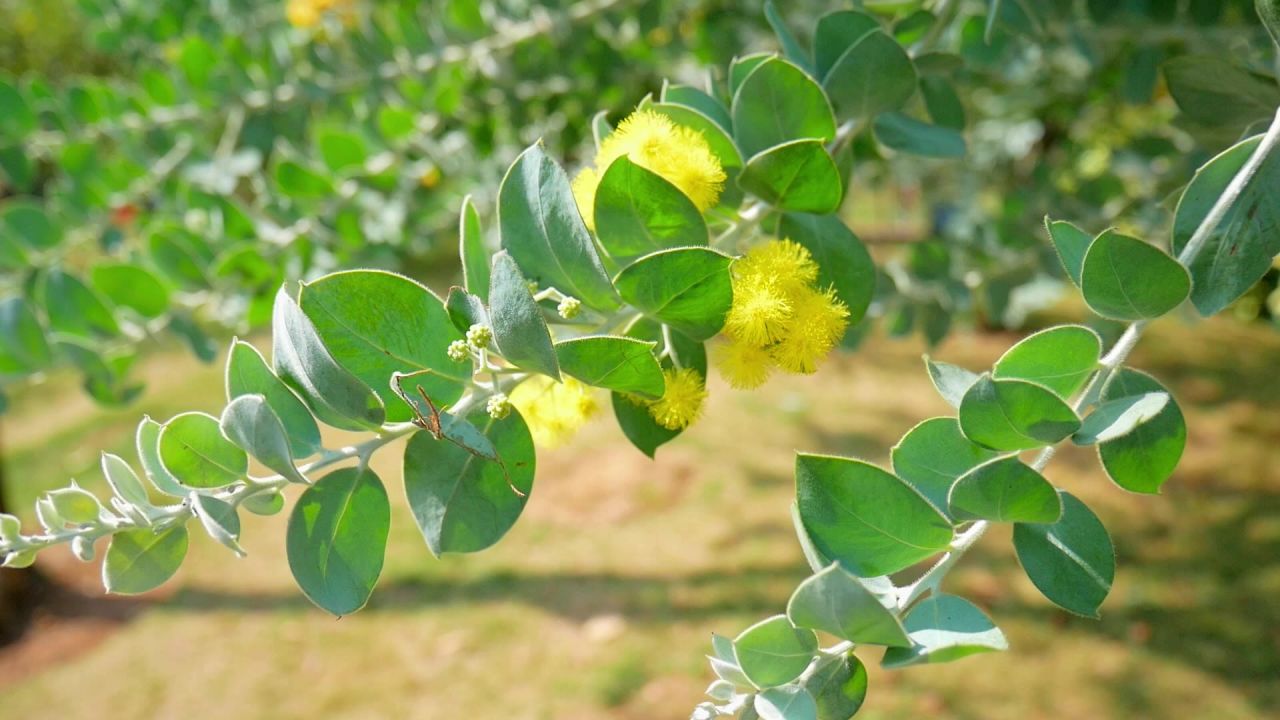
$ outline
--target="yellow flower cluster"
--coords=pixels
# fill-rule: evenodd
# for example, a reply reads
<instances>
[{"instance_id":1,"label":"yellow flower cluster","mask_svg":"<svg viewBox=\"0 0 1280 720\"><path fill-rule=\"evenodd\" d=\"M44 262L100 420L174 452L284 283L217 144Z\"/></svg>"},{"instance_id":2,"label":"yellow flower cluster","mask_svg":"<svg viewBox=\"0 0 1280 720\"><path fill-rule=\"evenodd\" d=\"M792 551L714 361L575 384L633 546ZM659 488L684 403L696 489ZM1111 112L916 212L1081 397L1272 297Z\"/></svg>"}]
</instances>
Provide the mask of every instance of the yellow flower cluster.
<instances>
[{"instance_id":1,"label":"yellow flower cluster","mask_svg":"<svg viewBox=\"0 0 1280 720\"><path fill-rule=\"evenodd\" d=\"M847 306L837 298L833 289L817 287L818 267L809 251L797 243L785 239L770 241L751 249L733 265L733 302L726 318L724 331L731 341L719 353L718 367L732 386L744 389L754 388L766 381L775 366L791 373L812 373L840 340L847 328L849 313Z\"/></svg>"},{"instance_id":2,"label":"yellow flower cluster","mask_svg":"<svg viewBox=\"0 0 1280 720\"><path fill-rule=\"evenodd\" d=\"M612 133L602 141L592 167L585 168L573 179L572 188L580 212L588 227L594 231L594 212L595 196L602 175L615 160L624 156L637 165L658 175L679 189L701 211L706 211L718 202L726 177L722 166L701 133L674 123L666 116L651 110L639 110L624 119Z\"/></svg>"},{"instance_id":3,"label":"yellow flower cluster","mask_svg":"<svg viewBox=\"0 0 1280 720\"><path fill-rule=\"evenodd\" d=\"M647 403L648 412L657 424L669 430L682 430L700 417L702 406L708 394L702 376L697 370L690 368L664 370L665 390L664 395L658 400Z\"/></svg>"},{"instance_id":4,"label":"yellow flower cluster","mask_svg":"<svg viewBox=\"0 0 1280 720\"><path fill-rule=\"evenodd\" d=\"M565 377L562 383L546 376L536 375L519 384L510 394L509 401L518 410L528 427L536 445L549 448L561 445L570 438L600 409L592 388L570 377Z\"/></svg>"},{"instance_id":5,"label":"yellow flower cluster","mask_svg":"<svg viewBox=\"0 0 1280 720\"><path fill-rule=\"evenodd\" d=\"M286 17L289 23L295 27L309 29L319 26L326 14L333 13L344 25L349 27L356 22L356 0L287 0L286 9Z\"/></svg>"}]
</instances>

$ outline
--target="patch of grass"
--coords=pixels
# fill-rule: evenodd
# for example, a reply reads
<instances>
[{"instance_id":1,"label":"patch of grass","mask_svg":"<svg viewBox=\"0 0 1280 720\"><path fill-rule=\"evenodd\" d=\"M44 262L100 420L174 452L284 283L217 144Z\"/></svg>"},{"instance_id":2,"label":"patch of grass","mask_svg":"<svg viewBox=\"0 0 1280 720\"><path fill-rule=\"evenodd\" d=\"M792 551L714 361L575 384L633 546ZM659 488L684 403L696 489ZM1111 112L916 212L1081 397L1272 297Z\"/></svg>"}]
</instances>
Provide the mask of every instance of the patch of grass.
<instances>
[{"instance_id":1,"label":"patch of grass","mask_svg":"<svg viewBox=\"0 0 1280 720\"><path fill-rule=\"evenodd\" d=\"M629 448L607 417L587 428L571 446L540 454L538 475L525 516L504 542L478 556L431 558L402 501L396 446L374 457L396 507L384 578L367 611L336 621L315 609L294 589L283 553L284 518L245 518L246 559L237 560L207 538L193 536L191 558L175 582L177 591L88 652L0 689L0 715L17 717L350 718L379 717L655 720L686 717L711 678L704 659L712 630L728 635L781 610L806 570L790 528L791 468L795 449L844 453L884 464L896 438L922 419L952 412L933 392L919 362L920 345L873 338L856 353L831 362L813 377L779 377L758 393L737 393L717 383L704 419L651 462ZM1191 437L1181 468L1159 497L1134 496L1110 485L1089 450L1067 450L1048 467L1049 478L1087 501L1112 531L1120 557L1117 582L1098 622L1071 617L1049 606L1019 570L1006 531L991 532L948 580L948 587L981 603L1008 633L1012 651L890 673L878 669L878 650L861 652L871 671L871 693L861 718L1264 717L1280 713L1280 569L1280 487L1276 483L1280 337L1267 328L1214 320L1191 329L1169 321L1156 324L1133 362L1169 383L1187 415ZM143 411L162 418L187 405L215 410L222 396L218 370L170 355L153 366L152 393L134 410L107 413L85 406L70 392L61 408L26 403L4 421L11 468L29 496L74 477L90 480L99 447L129 449L132 428ZM978 369L996 359L1015 335L958 335L933 355Z\"/></svg>"}]
</instances>

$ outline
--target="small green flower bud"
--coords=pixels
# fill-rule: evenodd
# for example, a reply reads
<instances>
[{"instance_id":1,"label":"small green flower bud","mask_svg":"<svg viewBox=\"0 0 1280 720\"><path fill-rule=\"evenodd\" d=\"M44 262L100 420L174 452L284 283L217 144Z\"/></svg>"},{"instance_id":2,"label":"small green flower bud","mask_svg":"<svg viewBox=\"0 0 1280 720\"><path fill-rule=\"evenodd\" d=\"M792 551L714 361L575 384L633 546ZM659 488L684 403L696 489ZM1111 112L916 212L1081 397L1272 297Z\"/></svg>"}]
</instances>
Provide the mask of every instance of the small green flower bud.
<instances>
[{"instance_id":1,"label":"small green flower bud","mask_svg":"<svg viewBox=\"0 0 1280 720\"><path fill-rule=\"evenodd\" d=\"M465 362L470 356L470 349L467 342L462 340L455 340L447 347L447 355L449 359L455 362Z\"/></svg>"},{"instance_id":2,"label":"small green flower bud","mask_svg":"<svg viewBox=\"0 0 1280 720\"><path fill-rule=\"evenodd\" d=\"M576 298L567 296L562 299L558 305L557 309L560 316L565 319L572 319L580 314L581 308L581 302Z\"/></svg>"},{"instance_id":3,"label":"small green flower bud","mask_svg":"<svg viewBox=\"0 0 1280 720\"><path fill-rule=\"evenodd\" d=\"M491 418L498 420L506 418L510 413L512 409L512 405L507 395L503 393L497 393L489 398L486 404L486 410Z\"/></svg>"},{"instance_id":4,"label":"small green flower bud","mask_svg":"<svg viewBox=\"0 0 1280 720\"><path fill-rule=\"evenodd\" d=\"M526 280L526 284L531 294L536 294L540 288L539 283L535 280Z\"/></svg>"},{"instance_id":5,"label":"small green flower bud","mask_svg":"<svg viewBox=\"0 0 1280 720\"><path fill-rule=\"evenodd\" d=\"M492 331L488 326L481 324L473 324L468 330L466 334L467 343L478 350L487 348L492 340Z\"/></svg>"}]
</instances>

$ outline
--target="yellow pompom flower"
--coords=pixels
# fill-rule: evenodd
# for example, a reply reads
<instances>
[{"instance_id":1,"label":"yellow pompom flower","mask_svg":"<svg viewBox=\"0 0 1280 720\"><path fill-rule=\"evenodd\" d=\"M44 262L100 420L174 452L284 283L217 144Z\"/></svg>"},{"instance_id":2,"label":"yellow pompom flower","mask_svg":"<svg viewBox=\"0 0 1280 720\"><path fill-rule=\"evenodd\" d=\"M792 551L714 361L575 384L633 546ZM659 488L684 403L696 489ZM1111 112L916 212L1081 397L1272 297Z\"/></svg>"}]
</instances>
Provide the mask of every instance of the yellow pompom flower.
<instances>
[{"instance_id":1,"label":"yellow pompom flower","mask_svg":"<svg viewBox=\"0 0 1280 720\"><path fill-rule=\"evenodd\" d=\"M580 211L589 228L594 229L594 198L601 176L616 159L625 156L632 162L658 175L673 185L689 198L698 209L705 212L718 202L726 177L722 166L701 133L673 122L666 116L651 110L638 110L623 120L601 144L594 161L594 168L583 169L573 182L573 192Z\"/></svg>"},{"instance_id":2,"label":"yellow pompom flower","mask_svg":"<svg viewBox=\"0 0 1280 720\"><path fill-rule=\"evenodd\" d=\"M704 402L708 394L702 376L697 370L690 368L668 369L663 372L666 385L664 394L662 398L649 404L648 411L656 423L669 430L680 430L685 428L699 417Z\"/></svg>"},{"instance_id":3,"label":"yellow pompom flower","mask_svg":"<svg viewBox=\"0 0 1280 720\"><path fill-rule=\"evenodd\" d=\"M297 28L310 29L319 26L325 14L332 13L347 27L353 26L357 18L355 0L289 0L286 4L286 17L289 23Z\"/></svg>"},{"instance_id":4,"label":"yellow pompom flower","mask_svg":"<svg viewBox=\"0 0 1280 720\"><path fill-rule=\"evenodd\" d=\"M717 366L731 386L737 389L753 389L763 384L769 378L775 363L768 349L760 346L738 341L732 341L718 348Z\"/></svg>"},{"instance_id":5,"label":"yellow pompom flower","mask_svg":"<svg viewBox=\"0 0 1280 720\"><path fill-rule=\"evenodd\" d=\"M760 281L775 282L787 293L807 288L817 281L819 269L809 250L798 243L787 239L769 241L750 249L734 266L734 274L747 282Z\"/></svg>"},{"instance_id":6,"label":"yellow pompom flower","mask_svg":"<svg viewBox=\"0 0 1280 720\"><path fill-rule=\"evenodd\" d=\"M789 372L809 374L816 371L818 364L827 356L840 340L848 325L849 310L830 289L822 291L810 289L799 294L795 301L793 317L782 339L770 349L770 354L778 365Z\"/></svg>"},{"instance_id":7,"label":"yellow pompom flower","mask_svg":"<svg viewBox=\"0 0 1280 720\"><path fill-rule=\"evenodd\" d=\"M736 275L732 281L733 301L725 319L725 331L732 339L751 345L762 346L780 339L792 314L791 302L776 281L764 278L742 278Z\"/></svg>"},{"instance_id":8,"label":"yellow pompom flower","mask_svg":"<svg viewBox=\"0 0 1280 720\"><path fill-rule=\"evenodd\" d=\"M518 410L525 421L536 445L550 448L562 444L574 435L600 408L591 387L566 376L562 383L544 375L536 375L519 384L510 394L510 403Z\"/></svg>"}]
</instances>

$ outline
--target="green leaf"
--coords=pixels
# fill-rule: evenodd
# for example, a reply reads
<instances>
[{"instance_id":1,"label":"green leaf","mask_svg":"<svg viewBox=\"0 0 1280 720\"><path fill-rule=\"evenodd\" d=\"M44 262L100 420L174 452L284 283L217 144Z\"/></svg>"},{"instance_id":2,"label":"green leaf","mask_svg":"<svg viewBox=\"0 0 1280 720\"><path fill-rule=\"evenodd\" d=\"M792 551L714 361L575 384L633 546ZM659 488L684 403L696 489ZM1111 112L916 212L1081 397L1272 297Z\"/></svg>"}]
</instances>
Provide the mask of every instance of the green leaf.
<instances>
[{"instance_id":1,"label":"green leaf","mask_svg":"<svg viewBox=\"0 0 1280 720\"><path fill-rule=\"evenodd\" d=\"M948 508L953 517L963 520L983 519L998 522L1053 523L1062 515L1062 505L1054 488L1039 472L1024 464L1015 455L992 460L973 469L956 480L949 493Z\"/></svg>"},{"instance_id":2,"label":"green leaf","mask_svg":"<svg viewBox=\"0 0 1280 720\"><path fill-rule=\"evenodd\" d=\"M1159 249L1140 240L1107 230L1094 239L1085 255L1081 271L1081 289L1086 303L1101 316L1118 320L1131 321L1156 318L1174 309L1186 299L1190 291L1190 277L1183 266Z\"/></svg>"},{"instance_id":3,"label":"green leaf","mask_svg":"<svg viewBox=\"0 0 1280 720\"><path fill-rule=\"evenodd\" d=\"M319 173L294 160L285 160L275 164L274 175L277 186L285 196L296 199L307 200L319 200L334 194L334 189L331 181Z\"/></svg>"},{"instance_id":4,"label":"green leaf","mask_svg":"<svg viewBox=\"0 0 1280 720\"><path fill-rule=\"evenodd\" d=\"M920 492L938 509L948 515L948 494L956 479L985 462L997 457L997 453L974 443L964 436L956 419L951 417L938 417L924 421L913 428L892 448L891 459L895 474Z\"/></svg>"},{"instance_id":5,"label":"green leaf","mask_svg":"<svg viewBox=\"0 0 1280 720\"><path fill-rule=\"evenodd\" d=\"M850 652L838 657L826 658L820 661L801 685L815 698L818 720L847 720L855 715L863 705L868 689L868 678L866 668L856 656Z\"/></svg>"},{"instance_id":6,"label":"green leaf","mask_svg":"<svg viewBox=\"0 0 1280 720\"><path fill-rule=\"evenodd\" d=\"M303 458L318 452L322 445L319 429L312 414L285 383L273 373L255 347L239 340L234 340L228 356L226 374L227 398L230 402L243 395L261 395L282 424L289 439L291 456L295 458Z\"/></svg>"},{"instance_id":7,"label":"green leaf","mask_svg":"<svg viewBox=\"0 0 1280 720\"><path fill-rule=\"evenodd\" d=\"M618 262L624 264L653 251L682 246L704 246L709 242L706 225L697 207L676 187L658 175L632 162L624 155L614 161L603 174L596 192L594 214L597 237L607 254Z\"/></svg>"},{"instance_id":8,"label":"green leaf","mask_svg":"<svg viewBox=\"0 0 1280 720\"><path fill-rule=\"evenodd\" d=\"M803 69L809 71L808 53L803 50L795 37L791 32L772 0L766 0L764 6L765 18L777 37L787 59Z\"/></svg>"},{"instance_id":9,"label":"green leaf","mask_svg":"<svg viewBox=\"0 0 1280 720\"><path fill-rule=\"evenodd\" d=\"M800 68L790 62L774 57L759 63L735 91L731 111L736 142L746 157L753 156L768 148L794 140L803 139L831 140L835 133L835 121L826 96L821 87Z\"/></svg>"},{"instance_id":10,"label":"green leaf","mask_svg":"<svg viewBox=\"0 0 1280 720\"><path fill-rule=\"evenodd\" d=\"M239 395L226 406L220 420L220 427L225 436L265 466L294 482L307 485L306 480L296 468L288 437L282 422L262 395Z\"/></svg>"},{"instance_id":11,"label":"green leaf","mask_svg":"<svg viewBox=\"0 0 1280 720\"><path fill-rule=\"evenodd\" d=\"M778 234L798 243L810 251L819 267L818 286L833 286L838 297L849 308L849 327L859 324L864 316L874 294L876 283L876 269L871 257L862 242L837 216L788 213L783 215Z\"/></svg>"},{"instance_id":12,"label":"green leaf","mask_svg":"<svg viewBox=\"0 0 1280 720\"><path fill-rule=\"evenodd\" d=\"M161 460L159 448L160 435L164 426L145 416L136 430L136 446L141 465L147 478L157 490L169 496L182 498L187 496L188 490L180 485L164 466Z\"/></svg>"},{"instance_id":13,"label":"green leaf","mask_svg":"<svg viewBox=\"0 0 1280 720\"><path fill-rule=\"evenodd\" d=\"M638 449L650 458L654 457L658 448L681 434L683 430L671 430L657 424L648 411L647 406L632 395L613 392L611 398L615 418L627 439ZM669 335L674 355L683 367L694 368L706 378L707 372L707 359L704 344L673 330ZM625 332L625 336L652 343L663 342L662 324L643 317L630 325ZM672 358L663 358L661 365L668 368L673 367Z\"/></svg>"},{"instance_id":14,"label":"green leaf","mask_svg":"<svg viewBox=\"0 0 1280 720\"><path fill-rule=\"evenodd\" d=\"M1053 391L1063 398L1069 398L1081 389L1098 365L1102 347L1101 338L1092 329L1079 325L1063 325L1042 330L1025 338L1006 351L994 365L993 376L998 379L1020 379L1036 383Z\"/></svg>"},{"instance_id":15,"label":"green leaf","mask_svg":"<svg viewBox=\"0 0 1280 720\"><path fill-rule=\"evenodd\" d=\"M248 470L248 458L245 452L223 436L217 419L205 413L187 412L176 416L166 423L160 433L158 444L160 458L166 471L186 488L207 489L224 487L244 477Z\"/></svg>"},{"instance_id":16,"label":"green leaf","mask_svg":"<svg viewBox=\"0 0 1280 720\"><path fill-rule=\"evenodd\" d=\"M798 686L785 686L766 689L757 695L753 701L755 710L761 720L818 720L816 701L808 691Z\"/></svg>"},{"instance_id":17,"label":"green leaf","mask_svg":"<svg viewBox=\"0 0 1280 720\"><path fill-rule=\"evenodd\" d=\"M485 246L479 214L469 194L464 198L459 220L460 254L465 286L468 292L482 298L489 297L489 277L490 267L489 254Z\"/></svg>"},{"instance_id":18,"label":"green leaf","mask_svg":"<svg viewBox=\"0 0 1280 720\"><path fill-rule=\"evenodd\" d=\"M451 321L456 329L465 335L466 331L473 325L479 324L491 326L487 311L481 298L455 285L450 290L445 302L445 306Z\"/></svg>"},{"instance_id":19,"label":"green leaf","mask_svg":"<svg viewBox=\"0 0 1280 720\"><path fill-rule=\"evenodd\" d=\"M1089 445L1112 440L1125 436L1141 425L1158 416L1169 402L1170 398L1166 392L1151 392L1124 397L1102 403L1091 413L1083 419L1081 428L1072 438L1076 444Z\"/></svg>"},{"instance_id":20,"label":"green leaf","mask_svg":"<svg viewBox=\"0 0 1280 720\"><path fill-rule=\"evenodd\" d=\"M1008 644L1003 634L980 609L967 600L954 595L936 594L927 598L912 608L904 623L914 644L912 648L890 648L884 655L882 666L889 669L924 663L938 663L954 661L977 653L1007 650Z\"/></svg>"},{"instance_id":21,"label":"green leaf","mask_svg":"<svg viewBox=\"0 0 1280 720\"><path fill-rule=\"evenodd\" d=\"M503 250L493 256L489 302L494 338L503 358L519 368L542 373L559 380L560 376L557 358L542 311L534 300L527 283L516 262Z\"/></svg>"},{"instance_id":22,"label":"green leaf","mask_svg":"<svg viewBox=\"0 0 1280 720\"><path fill-rule=\"evenodd\" d=\"M283 494L277 491L255 493L245 498L241 505L248 512L261 516L273 516L284 510L285 500Z\"/></svg>"},{"instance_id":23,"label":"green leaf","mask_svg":"<svg viewBox=\"0 0 1280 720\"><path fill-rule=\"evenodd\" d=\"M517 411L498 421L481 412L475 412L468 418L492 444L501 460L497 462L487 460L452 443L437 440L427 433L416 433L410 440L404 455L404 476L406 495L415 520L433 554L477 552L493 545L509 531L523 510L534 479L535 455L530 432Z\"/></svg>"},{"instance_id":24,"label":"green leaf","mask_svg":"<svg viewBox=\"0 0 1280 720\"><path fill-rule=\"evenodd\" d=\"M0 79L0 127L6 135L21 137L36 129L38 120L36 114L19 90L9 81Z\"/></svg>"},{"instance_id":25,"label":"green leaf","mask_svg":"<svg viewBox=\"0 0 1280 720\"><path fill-rule=\"evenodd\" d=\"M734 96L747 78L758 66L769 60L778 57L775 52L758 52L742 56L735 56L730 63L729 72L729 90L730 96Z\"/></svg>"},{"instance_id":26,"label":"green leaf","mask_svg":"<svg viewBox=\"0 0 1280 720\"><path fill-rule=\"evenodd\" d=\"M91 278L94 287L114 304L132 309L145 318L156 318L165 314L169 308L170 298L169 289L161 280L148 270L139 266L125 263L111 263L94 266Z\"/></svg>"},{"instance_id":27,"label":"green leaf","mask_svg":"<svg viewBox=\"0 0 1280 720\"><path fill-rule=\"evenodd\" d=\"M312 322L282 286L276 296L273 308L273 363L276 375L301 396L318 419L334 427L359 431L379 428L387 417L381 398L358 378L338 364L322 342Z\"/></svg>"},{"instance_id":28,"label":"green leaf","mask_svg":"<svg viewBox=\"0 0 1280 720\"><path fill-rule=\"evenodd\" d=\"M950 81L938 76L920 77L920 88L929 116L937 126L963 131L966 125L966 116L964 106Z\"/></svg>"},{"instance_id":29,"label":"green leaf","mask_svg":"<svg viewBox=\"0 0 1280 720\"><path fill-rule=\"evenodd\" d=\"M942 398L953 407L958 409L965 395L974 384L980 379L979 375L961 367L948 363L933 360L926 355L924 359L931 381Z\"/></svg>"},{"instance_id":30,"label":"green leaf","mask_svg":"<svg viewBox=\"0 0 1280 720\"><path fill-rule=\"evenodd\" d=\"M1045 220L1046 229L1062 264L1069 277L1078 288L1081 283L1081 273L1085 255L1092 241L1091 237L1077 226L1065 221L1053 221L1046 215Z\"/></svg>"},{"instance_id":31,"label":"green leaf","mask_svg":"<svg viewBox=\"0 0 1280 720\"><path fill-rule=\"evenodd\" d=\"M787 616L796 626L825 632L856 643L906 647L910 642L902 625L892 610L881 603L880 598L838 564L834 563L801 583L788 601Z\"/></svg>"},{"instance_id":32,"label":"green leaf","mask_svg":"<svg viewBox=\"0 0 1280 720\"><path fill-rule=\"evenodd\" d=\"M44 368L52 362L52 354L42 328L29 302L23 298L15 296L0 301L0 376L7 374L24 374Z\"/></svg>"},{"instance_id":33,"label":"green leaf","mask_svg":"<svg viewBox=\"0 0 1280 720\"><path fill-rule=\"evenodd\" d=\"M706 340L719 332L732 302L732 288L729 267L733 259L710 248L692 247L666 250L647 255L622 270L615 281L622 298L650 317L668 325L695 340Z\"/></svg>"},{"instance_id":34,"label":"green leaf","mask_svg":"<svg viewBox=\"0 0 1280 720\"><path fill-rule=\"evenodd\" d=\"M1245 70L1223 56L1191 54L1173 58L1162 66L1169 92L1184 115L1195 123L1211 127L1224 126L1230 133L1239 133L1253 122L1270 117L1280 103L1280 90L1273 79L1263 77Z\"/></svg>"},{"instance_id":35,"label":"green leaf","mask_svg":"<svg viewBox=\"0 0 1280 720\"><path fill-rule=\"evenodd\" d=\"M817 638L812 630L797 628L782 614L759 622L743 631L733 642L737 663L751 683L757 688L769 688L788 683L798 677L812 660L818 648Z\"/></svg>"},{"instance_id":36,"label":"green leaf","mask_svg":"<svg viewBox=\"0 0 1280 720\"><path fill-rule=\"evenodd\" d=\"M817 22L814 40L815 73L817 78L825 78L832 67L851 47L870 33L881 29L880 23L872 16L862 12L850 10L840 10L823 15Z\"/></svg>"},{"instance_id":37,"label":"green leaf","mask_svg":"<svg viewBox=\"0 0 1280 720\"><path fill-rule=\"evenodd\" d=\"M655 108L662 105L672 104L695 110L725 131L731 130L732 120L728 110L722 102L717 98L700 89L686 85L664 83L660 96L661 102L651 106Z\"/></svg>"},{"instance_id":38,"label":"green leaf","mask_svg":"<svg viewBox=\"0 0 1280 720\"><path fill-rule=\"evenodd\" d=\"M150 236L148 243L148 250L152 260L161 272L181 287L198 289L208 287L209 283L204 271L204 266L196 257L193 251L180 240L181 236L158 232Z\"/></svg>"},{"instance_id":39,"label":"green leaf","mask_svg":"<svg viewBox=\"0 0 1280 720\"><path fill-rule=\"evenodd\" d=\"M115 494L121 499L137 507L142 508L150 507L151 503L146 488L128 463L118 456L113 454L104 452L101 457L101 464L104 476Z\"/></svg>"},{"instance_id":40,"label":"green leaf","mask_svg":"<svg viewBox=\"0 0 1280 720\"><path fill-rule=\"evenodd\" d=\"M725 169L742 167L743 163L742 155L734 141L728 133L731 123L727 111L721 107L716 115L701 106L695 107L685 107L679 99L666 102L646 104L648 109L665 116L678 126L687 127L701 134L716 157ZM721 125L721 113L724 117Z\"/></svg>"},{"instance_id":41,"label":"green leaf","mask_svg":"<svg viewBox=\"0 0 1280 720\"><path fill-rule=\"evenodd\" d=\"M909 56L899 43L882 31L874 31L864 35L840 55L822 79L822 84L842 117L867 119L884 112L898 109L914 94L917 82L917 75Z\"/></svg>"},{"instance_id":42,"label":"green leaf","mask_svg":"<svg viewBox=\"0 0 1280 720\"><path fill-rule=\"evenodd\" d=\"M955 129L941 125L932 125L898 112L886 112L877 116L873 125L873 130L877 139L886 146L898 151L925 157L942 158L954 158L963 157L966 152L966 144L963 135Z\"/></svg>"},{"instance_id":43,"label":"green leaf","mask_svg":"<svg viewBox=\"0 0 1280 720\"><path fill-rule=\"evenodd\" d=\"M1090 617L1098 617L1098 609L1106 597L1114 580L1115 562L1114 548L1103 524L1081 501L1065 491L1059 491L1063 505L1063 515L1053 524L1015 524L1013 542L1019 561L1034 585L1052 602L1074 613Z\"/></svg>"},{"instance_id":44,"label":"green leaf","mask_svg":"<svg viewBox=\"0 0 1280 720\"><path fill-rule=\"evenodd\" d=\"M805 527L819 552L841 563L847 570L861 577L871 577L896 572L947 548L952 538L951 524L927 499L908 484L878 467L859 460L801 453L796 456L797 504Z\"/></svg>"},{"instance_id":45,"label":"green leaf","mask_svg":"<svg viewBox=\"0 0 1280 720\"><path fill-rule=\"evenodd\" d=\"M1021 380L997 380L984 373L965 394L959 408L959 424L965 436L977 443L996 450L1012 451L1036 448L1053 444L1067 437L1080 428L1080 422L1074 410L1048 388Z\"/></svg>"},{"instance_id":46,"label":"green leaf","mask_svg":"<svg viewBox=\"0 0 1280 720\"><path fill-rule=\"evenodd\" d=\"M357 270L329 274L303 286L300 296L300 307L312 323L321 341L334 360L377 394L386 408L386 420L396 422L409 420L413 414L389 386L393 373L407 374L430 370L431 374L420 376L418 383L438 404L448 404L457 400L470 376L463 366L449 359L446 351L450 343L463 337L453 324L441 300L425 287L402 275L373 270Z\"/></svg>"},{"instance_id":47,"label":"green leaf","mask_svg":"<svg viewBox=\"0 0 1280 720\"><path fill-rule=\"evenodd\" d=\"M316 135L316 142L320 157L331 172L338 173L363 169L369 154L369 150L363 138L356 134L334 128L321 128Z\"/></svg>"},{"instance_id":48,"label":"green leaf","mask_svg":"<svg viewBox=\"0 0 1280 720\"><path fill-rule=\"evenodd\" d=\"M71 487L54 490L50 492L46 496L59 516L70 524L79 525L98 522L102 508L101 504L95 496L73 484Z\"/></svg>"},{"instance_id":49,"label":"green leaf","mask_svg":"<svg viewBox=\"0 0 1280 720\"><path fill-rule=\"evenodd\" d=\"M308 488L299 498L291 514L286 535L289 564L295 579L309 599L324 610L339 616L357 611L366 604L382 570L390 522L390 506L384 486L375 473L367 468L350 467L336 470Z\"/></svg>"},{"instance_id":50,"label":"green leaf","mask_svg":"<svg viewBox=\"0 0 1280 720\"><path fill-rule=\"evenodd\" d=\"M192 505L197 518L208 535L240 557L247 555L239 543L241 524L236 508L229 503L207 495L193 494Z\"/></svg>"},{"instance_id":51,"label":"green leaf","mask_svg":"<svg viewBox=\"0 0 1280 720\"><path fill-rule=\"evenodd\" d=\"M1139 425L1124 435L1098 444L1099 454L1103 467L1116 484L1129 491L1143 493L1157 493L1162 485L1173 473L1185 447L1187 431L1183 415L1176 402L1163 386L1151 376L1136 370L1121 368L1113 375L1102 390L1101 401L1108 402L1155 393L1164 393L1169 399L1156 416Z\"/></svg>"},{"instance_id":52,"label":"green leaf","mask_svg":"<svg viewBox=\"0 0 1280 720\"><path fill-rule=\"evenodd\" d=\"M566 174L558 164L544 153L540 145L534 145L524 151L508 171L499 191L499 218L502 246L516 262L525 276L538 282L541 287L554 287L563 293L576 297L589 306L602 310L612 310L618 307L618 299L593 242L579 214Z\"/></svg>"},{"instance_id":53,"label":"green leaf","mask_svg":"<svg viewBox=\"0 0 1280 720\"><path fill-rule=\"evenodd\" d=\"M157 533L149 529L128 530L114 534L102 568L103 583L107 592L118 594L137 594L147 592L160 586L174 575L184 560L188 549L188 532L184 526L178 525Z\"/></svg>"},{"instance_id":54,"label":"green leaf","mask_svg":"<svg viewBox=\"0 0 1280 720\"><path fill-rule=\"evenodd\" d=\"M631 338L614 336L585 336L559 342L554 345L561 371L589 385L620 392L633 393L655 399L661 398L665 390L665 382L661 368L653 352L655 344Z\"/></svg>"},{"instance_id":55,"label":"green leaf","mask_svg":"<svg viewBox=\"0 0 1280 720\"><path fill-rule=\"evenodd\" d=\"M59 269L52 269L44 276L42 287L42 298L51 330L89 339L97 337L113 337L120 334L120 328L111 311L98 294L76 277Z\"/></svg>"},{"instance_id":56,"label":"green leaf","mask_svg":"<svg viewBox=\"0 0 1280 720\"><path fill-rule=\"evenodd\" d=\"M790 211L825 214L834 212L839 206L844 194L840 175L822 140L805 140L785 142L762 151L750 158L738 179L739 186L777 208Z\"/></svg>"},{"instance_id":57,"label":"green leaf","mask_svg":"<svg viewBox=\"0 0 1280 720\"><path fill-rule=\"evenodd\" d=\"M1257 172L1245 185L1190 266L1192 281L1191 300L1199 313L1206 317L1217 313L1253 287L1271 268L1273 257L1280 253L1280 196L1274 190L1280 183L1280 152L1273 151L1262 163ZM1172 238L1173 252L1181 253L1214 204L1260 143L1260 136L1242 141L1214 158L1198 170L1179 201L1175 214Z\"/></svg>"},{"instance_id":58,"label":"green leaf","mask_svg":"<svg viewBox=\"0 0 1280 720\"><path fill-rule=\"evenodd\" d=\"M57 247L62 239L62 231L39 204L22 200L13 200L7 202L0 210L0 236L11 238L34 250L49 250Z\"/></svg>"}]
</instances>

